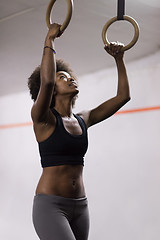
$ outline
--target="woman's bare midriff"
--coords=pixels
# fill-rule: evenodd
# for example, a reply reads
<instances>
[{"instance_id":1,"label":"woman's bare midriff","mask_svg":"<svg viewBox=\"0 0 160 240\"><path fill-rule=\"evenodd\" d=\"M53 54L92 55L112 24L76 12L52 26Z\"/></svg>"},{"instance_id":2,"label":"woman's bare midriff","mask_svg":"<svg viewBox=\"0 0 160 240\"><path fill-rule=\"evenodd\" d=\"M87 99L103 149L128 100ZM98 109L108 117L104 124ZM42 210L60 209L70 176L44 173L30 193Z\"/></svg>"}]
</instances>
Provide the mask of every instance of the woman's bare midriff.
<instances>
[{"instance_id":1,"label":"woman's bare midriff","mask_svg":"<svg viewBox=\"0 0 160 240\"><path fill-rule=\"evenodd\" d=\"M64 197L69 198L80 198L85 197L85 192L84 188L82 175L83 173L83 166L79 165L62 165L64 166L59 166L47 167L43 169L43 172L38 184L36 191L36 194L40 194L55 195Z\"/></svg>"}]
</instances>

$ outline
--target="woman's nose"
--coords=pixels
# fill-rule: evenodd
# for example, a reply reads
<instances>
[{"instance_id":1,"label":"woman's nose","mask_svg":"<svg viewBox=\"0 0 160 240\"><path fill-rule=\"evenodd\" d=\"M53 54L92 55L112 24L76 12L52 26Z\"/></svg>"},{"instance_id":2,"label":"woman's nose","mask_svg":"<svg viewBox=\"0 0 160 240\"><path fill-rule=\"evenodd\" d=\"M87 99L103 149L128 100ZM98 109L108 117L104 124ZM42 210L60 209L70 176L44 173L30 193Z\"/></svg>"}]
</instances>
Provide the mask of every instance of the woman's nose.
<instances>
[{"instance_id":1,"label":"woman's nose","mask_svg":"<svg viewBox=\"0 0 160 240\"><path fill-rule=\"evenodd\" d=\"M74 82L74 79L72 78L69 79L70 82Z\"/></svg>"}]
</instances>

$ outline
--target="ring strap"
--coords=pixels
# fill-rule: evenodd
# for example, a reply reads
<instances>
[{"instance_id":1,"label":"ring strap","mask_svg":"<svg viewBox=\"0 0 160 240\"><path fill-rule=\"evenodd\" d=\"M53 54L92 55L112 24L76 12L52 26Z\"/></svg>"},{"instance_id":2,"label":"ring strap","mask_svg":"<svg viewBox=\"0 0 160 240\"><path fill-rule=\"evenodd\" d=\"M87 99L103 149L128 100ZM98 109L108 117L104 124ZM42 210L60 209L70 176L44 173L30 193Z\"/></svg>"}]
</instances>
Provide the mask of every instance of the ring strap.
<instances>
[{"instance_id":1,"label":"ring strap","mask_svg":"<svg viewBox=\"0 0 160 240\"><path fill-rule=\"evenodd\" d=\"M117 16L117 20L124 20L125 10L125 0L116 0L118 1Z\"/></svg>"}]
</instances>

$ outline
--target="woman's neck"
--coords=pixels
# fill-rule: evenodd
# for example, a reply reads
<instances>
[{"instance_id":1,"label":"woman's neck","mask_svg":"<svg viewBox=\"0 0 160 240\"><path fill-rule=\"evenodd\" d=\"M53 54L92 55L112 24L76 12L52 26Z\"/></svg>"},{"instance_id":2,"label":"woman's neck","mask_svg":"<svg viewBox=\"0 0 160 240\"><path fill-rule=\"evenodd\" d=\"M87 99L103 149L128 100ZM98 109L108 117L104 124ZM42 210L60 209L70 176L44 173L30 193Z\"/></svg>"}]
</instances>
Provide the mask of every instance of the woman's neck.
<instances>
[{"instance_id":1,"label":"woman's neck","mask_svg":"<svg viewBox=\"0 0 160 240\"><path fill-rule=\"evenodd\" d=\"M54 107L57 112L63 117L69 117L69 118L73 115L72 112L72 102L68 100L69 101L64 101L65 100L61 101L56 101L55 107Z\"/></svg>"}]
</instances>

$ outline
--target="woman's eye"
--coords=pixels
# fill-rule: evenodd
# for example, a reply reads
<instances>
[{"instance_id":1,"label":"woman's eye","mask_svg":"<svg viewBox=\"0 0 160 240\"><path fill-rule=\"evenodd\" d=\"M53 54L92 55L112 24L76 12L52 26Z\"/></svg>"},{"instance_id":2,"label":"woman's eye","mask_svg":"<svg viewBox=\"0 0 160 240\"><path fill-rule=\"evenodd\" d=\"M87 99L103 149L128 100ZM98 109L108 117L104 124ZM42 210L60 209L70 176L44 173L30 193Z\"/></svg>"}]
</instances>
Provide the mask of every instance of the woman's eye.
<instances>
[{"instance_id":1,"label":"woman's eye","mask_svg":"<svg viewBox=\"0 0 160 240\"><path fill-rule=\"evenodd\" d=\"M66 76L63 76L63 74L60 78L60 79L64 79L67 80Z\"/></svg>"}]
</instances>

